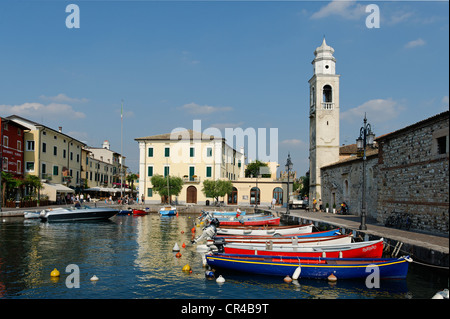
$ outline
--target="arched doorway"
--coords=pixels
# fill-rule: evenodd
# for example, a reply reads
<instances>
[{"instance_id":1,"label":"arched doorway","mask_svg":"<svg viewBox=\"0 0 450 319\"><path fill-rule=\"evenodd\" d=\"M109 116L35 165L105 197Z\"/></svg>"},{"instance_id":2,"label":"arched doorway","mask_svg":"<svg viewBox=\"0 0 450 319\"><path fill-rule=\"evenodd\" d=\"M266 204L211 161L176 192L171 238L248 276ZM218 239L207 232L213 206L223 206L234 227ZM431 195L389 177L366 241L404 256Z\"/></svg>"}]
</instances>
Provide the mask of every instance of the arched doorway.
<instances>
[{"instance_id":1,"label":"arched doorway","mask_svg":"<svg viewBox=\"0 0 450 319\"><path fill-rule=\"evenodd\" d=\"M250 204L254 204L259 205L260 203L260 189L256 187L252 187L250 193Z\"/></svg>"},{"instance_id":2,"label":"arched doorway","mask_svg":"<svg viewBox=\"0 0 450 319\"><path fill-rule=\"evenodd\" d=\"M275 187L273 191L273 198L276 199L276 205L282 205L283 203L283 189L279 187Z\"/></svg>"},{"instance_id":3,"label":"arched doorway","mask_svg":"<svg viewBox=\"0 0 450 319\"><path fill-rule=\"evenodd\" d=\"M187 189L186 193L187 199L186 198L186 203L197 203L197 190L195 186L189 186Z\"/></svg>"},{"instance_id":4,"label":"arched doorway","mask_svg":"<svg viewBox=\"0 0 450 319\"><path fill-rule=\"evenodd\" d=\"M231 194L228 194L228 204L232 205L236 205L237 203L238 193L237 188L233 187L232 190Z\"/></svg>"}]
</instances>

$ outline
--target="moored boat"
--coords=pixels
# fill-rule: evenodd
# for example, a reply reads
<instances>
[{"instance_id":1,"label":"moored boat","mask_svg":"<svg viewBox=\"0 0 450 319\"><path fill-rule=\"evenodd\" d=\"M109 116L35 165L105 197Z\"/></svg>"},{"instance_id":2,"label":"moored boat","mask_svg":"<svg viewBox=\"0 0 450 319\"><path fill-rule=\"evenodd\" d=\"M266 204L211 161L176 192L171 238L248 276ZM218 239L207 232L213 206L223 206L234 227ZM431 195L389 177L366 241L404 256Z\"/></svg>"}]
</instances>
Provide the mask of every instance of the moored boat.
<instances>
[{"instance_id":1,"label":"moored boat","mask_svg":"<svg viewBox=\"0 0 450 319\"><path fill-rule=\"evenodd\" d=\"M279 226L257 227L234 226L228 227L221 223L217 229L217 235L238 235L242 236L255 235L266 235L277 236L281 235L294 234L311 233L312 231L313 224L298 225L290 226Z\"/></svg>"},{"instance_id":2,"label":"moored boat","mask_svg":"<svg viewBox=\"0 0 450 319\"><path fill-rule=\"evenodd\" d=\"M236 211L202 211L203 214L209 214L213 216L214 217L233 216L236 216L238 212ZM240 215L246 215L246 212L244 211L239 212Z\"/></svg>"},{"instance_id":3,"label":"moored boat","mask_svg":"<svg viewBox=\"0 0 450 319\"><path fill-rule=\"evenodd\" d=\"M40 211L27 211L25 212L24 213L24 218L27 219L39 219L40 217Z\"/></svg>"},{"instance_id":4,"label":"moored boat","mask_svg":"<svg viewBox=\"0 0 450 319\"><path fill-rule=\"evenodd\" d=\"M408 264L413 260L407 256L396 258L308 258L277 256L260 256L246 255L224 254L208 254L204 256L209 266L215 269L226 269L255 274L283 276L292 276L298 267L300 267L300 278L326 279L332 274L338 279L360 279L365 278L377 268L380 279L402 279L406 278L408 270Z\"/></svg>"},{"instance_id":5,"label":"moored boat","mask_svg":"<svg viewBox=\"0 0 450 319\"><path fill-rule=\"evenodd\" d=\"M98 207L92 208L88 206L77 208L65 208L45 209L41 211L40 216L41 220L48 221L65 221L88 220L106 220L112 217L118 213L118 210L104 207Z\"/></svg>"},{"instance_id":6,"label":"moored boat","mask_svg":"<svg viewBox=\"0 0 450 319\"><path fill-rule=\"evenodd\" d=\"M382 256L383 248L383 239L371 241L342 244L331 244L327 245L326 242L308 242L295 244L268 244L240 243L226 243L223 247L224 253L231 254L256 255L284 256L299 257L315 257L350 258L379 258Z\"/></svg>"},{"instance_id":7,"label":"moored boat","mask_svg":"<svg viewBox=\"0 0 450 319\"><path fill-rule=\"evenodd\" d=\"M231 239L246 239L251 238L265 240L263 239L284 238L294 238L292 237L305 238L324 237L341 235L340 229L334 229L332 230L306 233L282 234L274 232L272 235L236 235L226 234L228 235L221 234L220 237L226 239L230 238ZM278 227L283 227L282 225Z\"/></svg>"},{"instance_id":8,"label":"moored boat","mask_svg":"<svg viewBox=\"0 0 450 319\"><path fill-rule=\"evenodd\" d=\"M268 216L267 217L251 218L244 218L228 219L218 218L219 221L221 226L258 226L271 225L275 226L279 225L280 221L280 217Z\"/></svg>"},{"instance_id":9,"label":"moored boat","mask_svg":"<svg viewBox=\"0 0 450 319\"><path fill-rule=\"evenodd\" d=\"M148 214L148 211L140 209L133 209L132 211L134 216L143 216Z\"/></svg>"},{"instance_id":10,"label":"moored boat","mask_svg":"<svg viewBox=\"0 0 450 319\"><path fill-rule=\"evenodd\" d=\"M159 213L162 216L175 216L177 214L177 210L175 206L172 206L168 205L170 206L164 206L160 208Z\"/></svg>"}]
</instances>

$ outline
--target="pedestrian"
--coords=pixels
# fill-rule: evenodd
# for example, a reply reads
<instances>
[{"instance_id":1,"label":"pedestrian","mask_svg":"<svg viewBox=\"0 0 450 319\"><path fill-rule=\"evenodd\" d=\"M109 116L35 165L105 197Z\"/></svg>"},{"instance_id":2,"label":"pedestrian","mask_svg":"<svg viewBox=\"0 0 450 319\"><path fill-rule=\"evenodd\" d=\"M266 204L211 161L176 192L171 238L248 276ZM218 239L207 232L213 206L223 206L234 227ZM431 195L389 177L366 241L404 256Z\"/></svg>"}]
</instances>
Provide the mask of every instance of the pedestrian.
<instances>
[{"instance_id":1,"label":"pedestrian","mask_svg":"<svg viewBox=\"0 0 450 319\"><path fill-rule=\"evenodd\" d=\"M323 210L323 204L321 199L319 199L319 211L322 212Z\"/></svg>"},{"instance_id":2,"label":"pedestrian","mask_svg":"<svg viewBox=\"0 0 450 319\"><path fill-rule=\"evenodd\" d=\"M276 198L273 198L272 201L272 205L271 209L274 209L275 207L276 202Z\"/></svg>"},{"instance_id":3,"label":"pedestrian","mask_svg":"<svg viewBox=\"0 0 450 319\"><path fill-rule=\"evenodd\" d=\"M316 209L317 201L314 197L313 199L313 212L316 212Z\"/></svg>"},{"instance_id":4,"label":"pedestrian","mask_svg":"<svg viewBox=\"0 0 450 319\"><path fill-rule=\"evenodd\" d=\"M143 193L142 195L141 198L141 202L143 206L145 202L145 197Z\"/></svg>"}]
</instances>

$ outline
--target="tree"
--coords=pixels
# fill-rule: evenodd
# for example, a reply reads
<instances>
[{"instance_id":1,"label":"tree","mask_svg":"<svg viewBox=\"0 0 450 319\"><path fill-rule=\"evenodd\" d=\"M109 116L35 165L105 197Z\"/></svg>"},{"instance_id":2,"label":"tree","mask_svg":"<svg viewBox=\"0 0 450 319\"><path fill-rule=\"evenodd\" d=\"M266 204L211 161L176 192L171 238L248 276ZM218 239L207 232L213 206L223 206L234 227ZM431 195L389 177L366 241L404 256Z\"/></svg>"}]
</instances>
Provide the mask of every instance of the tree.
<instances>
[{"instance_id":1,"label":"tree","mask_svg":"<svg viewBox=\"0 0 450 319\"><path fill-rule=\"evenodd\" d=\"M223 197L227 194L231 194L233 187L232 182L228 180L216 180L218 181L210 180L206 180L203 182L203 186L202 191L206 197L214 198L217 201L219 201L219 197Z\"/></svg>"},{"instance_id":2,"label":"tree","mask_svg":"<svg viewBox=\"0 0 450 319\"><path fill-rule=\"evenodd\" d=\"M26 187L30 187L31 189L30 193L32 194L36 192L37 191L36 197L39 201L39 190L43 188L43 186L39 177L35 175L26 175L26 176L23 181L23 185Z\"/></svg>"},{"instance_id":3,"label":"tree","mask_svg":"<svg viewBox=\"0 0 450 319\"><path fill-rule=\"evenodd\" d=\"M247 165L247 167L245 170L245 177L251 177L251 175L254 177L258 177L258 176L260 173L260 167L268 167L267 163L262 162L258 160L255 160L255 161ZM261 177L271 177L271 174L261 174Z\"/></svg>"},{"instance_id":4,"label":"tree","mask_svg":"<svg viewBox=\"0 0 450 319\"><path fill-rule=\"evenodd\" d=\"M161 200L164 204L164 202L169 202L169 196L173 195L178 196L182 190L183 184L183 180L178 177L169 177L171 176L164 177L161 175L155 175L151 178L151 182L153 186L153 190L161 196ZM169 188L167 187L169 183Z\"/></svg>"},{"instance_id":5,"label":"tree","mask_svg":"<svg viewBox=\"0 0 450 319\"><path fill-rule=\"evenodd\" d=\"M20 182L19 180L13 177L11 173L6 173L2 171L1 173L2 191L2 206L4 206L6 202L6 199L7 195L13 196L12 195L12 190L17 187L19 186Z\"/></svg>"},{"instance_id":6,"label":"tree","mask_svg":"<svg viewBox=\"0 0 450 319\"><path fill-rule=\"evenodd\" d=\"M300 195L303 197L305 196L309 196L309 175L304 176L300 177L300 183L301 181L303 185L300 191Z\"/></svg>"},{"instance_id":7,"label":"tree","mask_svg":"<svg viewBox=\"0 0 450 319\"><path fill-rule=\"evenodd\" d=\"M131 191L134 191L134 182L138 177L139 176L133 173L130 174L126 176L126 181L129 183L131 183Z\"/></svg>"}]
</instances>

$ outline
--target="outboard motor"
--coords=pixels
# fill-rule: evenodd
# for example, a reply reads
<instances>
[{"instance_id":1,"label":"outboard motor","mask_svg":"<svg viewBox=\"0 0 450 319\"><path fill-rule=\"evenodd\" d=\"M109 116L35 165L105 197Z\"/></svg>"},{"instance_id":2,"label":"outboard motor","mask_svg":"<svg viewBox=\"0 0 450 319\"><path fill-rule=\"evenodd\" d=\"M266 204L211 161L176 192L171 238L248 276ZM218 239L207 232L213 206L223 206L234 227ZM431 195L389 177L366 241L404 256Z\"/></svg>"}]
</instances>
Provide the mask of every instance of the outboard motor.
<instances>
[{"instance_id":1,"label":"outboard motor","mask_svg":"<svg viewBox=\"0 0 450 319\"><path fill-rule=\"evenodd\" d=\"M225 238L219 237L215 237L214 240L214 244L212 245L216 246L219 253L223 253L224 251L224 246L226 243L226 242Z\"/></svg>"},{"instance_id":2,"label":"outboard motor","mask_svg":"<svg viewBox=\"0 0 450 319\"><path fill-rule=\"evenodd\" d=\"M217 219L217 221L212 220L210 225L204 228L202 234L197 238L190 243L196 243L201 240L211 238L215 236L216 232L216 228L215 224L220 224L220 223Z\"/></svg>"}]
</instances>

